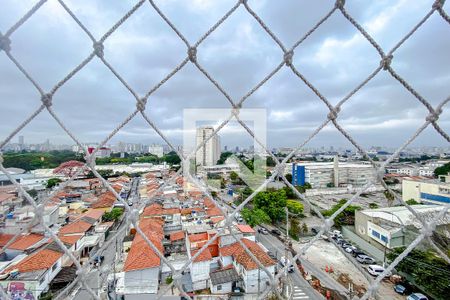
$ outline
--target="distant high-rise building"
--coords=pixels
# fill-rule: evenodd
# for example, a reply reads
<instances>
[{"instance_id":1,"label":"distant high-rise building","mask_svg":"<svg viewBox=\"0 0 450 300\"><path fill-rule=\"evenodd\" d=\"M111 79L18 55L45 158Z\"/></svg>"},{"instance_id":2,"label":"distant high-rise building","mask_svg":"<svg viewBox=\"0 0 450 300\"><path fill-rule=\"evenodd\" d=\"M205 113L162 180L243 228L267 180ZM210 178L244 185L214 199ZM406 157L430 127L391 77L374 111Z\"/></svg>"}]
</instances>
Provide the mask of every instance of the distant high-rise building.
<instances>
[{"instance_id":1,"label":"distant high-rise building","mask_svg":"<svg viewBox=\"0 0 450 300\"><path fill-rule=\"evenodd\" d=\"M20 136L19 137L19 145L23 146L24 144L24 136L22 135Z\"/></svg>"},{"instance_id":2,"label":"distant high-rise building","mask_svg":"<svg viewBox=\"0 0 450 300\"><path fill-rule=\"evenodd\" d=\"M160 158L161 157L163 157L164 153L164 149L162 145L154 144L149 146L148 151L149 153L155 155Z\"/></svg>"},{"instance_id":3,"label":"distant high-rise building","mask_svg":"<svg viewBox=\"0 0 450 300\"><path fill-rule=\"evenodd\" d=\"M224 149L225 152L228 151L228 146L226 145L225 144Z\"/></svg>"},{"instance_id":4,"label":"distant high-rise building","mask_svg":"<svg viewBox=\"0 0 450 300\"><path fill-rule=\"evenodd\" d=\"M215 165L220 157L220 139L218 135L214 135L197 151L196 156L196 164L203 166L210 166ZM197 128L196 137L196 143L197 147L200 145L212 135L214 131L214 127L207 126L205 127L201 127Z\"/></svg>"}]
</instances>

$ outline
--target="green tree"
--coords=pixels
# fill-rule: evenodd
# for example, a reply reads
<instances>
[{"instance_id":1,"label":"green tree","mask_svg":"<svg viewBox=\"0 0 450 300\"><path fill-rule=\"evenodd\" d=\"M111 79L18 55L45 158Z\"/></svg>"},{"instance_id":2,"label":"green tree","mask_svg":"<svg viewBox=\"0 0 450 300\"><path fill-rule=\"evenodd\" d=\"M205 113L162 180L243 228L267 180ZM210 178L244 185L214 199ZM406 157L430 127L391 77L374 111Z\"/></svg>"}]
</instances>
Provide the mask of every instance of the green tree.
<instances>
[{"instance_id":1,"label":"green tree","mask_svg":"<svg viewBox=\"0 0 450 300\"><path fill-rule=\"evenodd\" d=\"M177 154L173 151L171 151L163 156L162 160L166 162L171 165L178 164L180 164L181 160Z\"/></svg>"},{"instance_id":2,"label":"green tree","mask_svg":"<svg viewBox=\"0 0 450 300\"><path fill-rule=\"evenodd\" d=\"M437 177L441 175L445 175L449 174L450 170L450 162L440 167L437 167L434 171L434 175Z\"/></svg>"},{"instance_id":3,"label":"green tree","mask_svg":"<svg viewBox=\"0 0 450 300\"><path fill-rule=\"evenodd\" d=\"M303 204L298 201L294 200L287 200L286 202L286 206L291 213L296 214L301 214L303 211Z\"/></svg>"},{"instance_id":4,"label":"green tree","mask_svg":"<svg viewBox=\"0 0 450 300\"><path fill-rule=\"evenodd\" d=\"M306 235L308 232L308 227L306 223L303 223L302 226L301 230L304 235Z\"/></svg>"},{"instance_id":5,"label":"green tree","mask_svg":"<svg viewBox=\"0 0 450 300\"><path fill-rule=\"evenodd\" d=\"M241 211L241 214L247 224L253 227L264 223L270 223L271 221L270 217L266 214L264 210L260 209L255 209L251 210L247 208L243 208Z\"/></svg>"},{"instance_id":6,"label":"green tree","mask_svg":"<svg viewBox=\"0 0 450 300\"><path fill-rule=\"evenodd\" d=\"M415 205L422 204L413 199L410 199L405 202L409 205Z\"/></svg>"},{"instance_id":7,"label":"green tree","mask_svg":"<svg viewBox=\"0 0 450 300\"><path fill-rule=\"evenodd\" d=\"M375 209L379 207L380 206L376 203L373 202L369 203L369 208L371 209Z\"/></svg>"},{"instance_id":8,"label":"green tree","mask_svg":"<svg viewBox=\"0 0 450 300\"><path fill-rule=\"evenodd\" d=\"M286 203L287 199L284 189L278 190L266 190L268 191L258 193L254 198L253 201L255 208L259 208L265 211L270 218L273 222L283 219L284 215L284 207L286 207Z\"/></svg>"},{"instance_id":9,"label":"green tree","mask_svg":"<svg viewBox=\"0 0 450 300\"><path fill-rule=\"evenodd\" d=\"M336 226L349 225L354 225L355 213L356 211L361 209L361 207L352 205L349 205L340 213L335 217L334 222ZM347 199L342 199L335 205L331 208L332 209L322 211L322 215L328 217L332 215L344 205L347 201Z\"/></svg>"},{"instance_id":10,"label":"green tree","mask_svg":"<svg viewBox=\"0 0 450 300\"><path fill-rule=\"evenodd\" d=\"M107 222L111 221L115 221L119 220L123 213L123 209L121 208L113 208L110 212L106 212L103 216L103 221Z\"/></svg>"},{"instance_id":11,"label":"green tree","mask_svg":"<svg viewBox=\"0 0 450 300\"><path fill-rule=\"evenodd\" d=\"M233 182L237 180L239 177L239 175L234 171L233 170L230 174L230 178Z\"/></svg>"},{"instance_id":12,"label":"green tree","mask_svg":"<svg viewBox=\"0 0 450 300\"><path fill-rule=\"evenodd\" d=\"M402 259L396 267L397 271L399 271L408 274L413 278L414 282L422 287L435 298L444 300L450 293L450 265L444 260L431 251L422 251L414 248L403 260ZM402 246L401 248L397 248L387 254L387 258L392 261L406 249Z\"/></svg>"},{"instance_id":13,"label":"green tree","mask_svg":"<svg viewBox=\"0 0 450 300\"><path fill-rule=\"evenodd\" d=\"M285 175L285 179L286 178L288 182L292 183L292 174L289 173Z\"/></svg>"},{"instance_id":14,"label":"green tree","mask_svg":"<svg viewBox=\"0 0 450 300\"><path fill-rule=\"evenodd\" d=\"M301 231L300 224L298 218L291 218L290 221L289 232L289 234L293 239L297 240L299 239L299 235Z\"/></svg>"},{"instance_id":15,"label":"green tree","mask_svg":"<svg viewBox=\"0 0 450 300\"><path fill-rule=\"evenodd\" d=\"M232 152L222 152L219 159L217 163L219 165L224 164L227 158L232 155Z\"/></svg>"},{"instance_id":16,"label":"green tree","mask_svg":"<svg viewBox=\"0 0 450 300\"><path fill-rule=\"evenodd\" d=\"M51 178L47 181L46 188L50 189L57 185L61 182L62 182L62 180L58 178Z\"/></svg>"}]
</instances>

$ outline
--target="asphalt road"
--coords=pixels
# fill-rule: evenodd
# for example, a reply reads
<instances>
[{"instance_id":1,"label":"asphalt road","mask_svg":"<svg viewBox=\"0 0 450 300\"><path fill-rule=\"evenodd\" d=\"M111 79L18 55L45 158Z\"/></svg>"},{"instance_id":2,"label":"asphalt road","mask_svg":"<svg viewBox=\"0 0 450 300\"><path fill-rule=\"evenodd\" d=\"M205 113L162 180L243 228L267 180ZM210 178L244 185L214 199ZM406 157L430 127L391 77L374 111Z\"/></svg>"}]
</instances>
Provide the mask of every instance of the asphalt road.
<instances>
[{"instance_id":1,"label":"asphalt road","mask_svg":"<svg viewBox=\"0 0 450 300\"><path fill-rule=\"evenodd\" d=\"M309 284L305 279L295 272L288 274L290 281L291 279L293 292L292 293L292 300L307 300L309 299L314 300L321 300L325 298L312 288ZM270 234L265 235L263 234L257 233L257 240L261 242L268 250L275 254L278 259L285 255L285 247L282 242L272 235Z\"/></svg>"},{"instance_id":2,"label":"asphalt road","mask_svg":"<svg viewBox=\"0 0 450 300\"><path fill-rule=\"evenodd\" d=\"M118 259L117 252L121 250L122 241L126 234L127 230L123 230L114 239L109 246L105 248L102 252L97 255L104 256L104 259L99 267L95 267L87 276L87 282L90 288L95 292L99 293L106 292L107 280L108 275L114 272L115 261ZM131 185L130 192L126 200L130 203L137 204L139 197L139 178L134 178ZM77 292L74 298L76 300L83 300L92 298L90 294L82 287ZM116 230L110 231L106 242L113 238L122 223L118 223Z\"/></svg>"}]
</instances>

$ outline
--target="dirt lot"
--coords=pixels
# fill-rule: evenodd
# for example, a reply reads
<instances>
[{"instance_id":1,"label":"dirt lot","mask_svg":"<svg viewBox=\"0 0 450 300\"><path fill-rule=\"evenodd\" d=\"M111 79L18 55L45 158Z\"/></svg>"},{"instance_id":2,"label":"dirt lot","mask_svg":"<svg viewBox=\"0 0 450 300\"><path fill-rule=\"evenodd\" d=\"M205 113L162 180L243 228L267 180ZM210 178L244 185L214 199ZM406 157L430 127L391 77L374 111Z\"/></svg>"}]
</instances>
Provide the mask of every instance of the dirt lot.
<instances>
[{"instance_id":1,"label":"dirt lot","mask_svg":"<svg viewBox=\"0 0 450 300\"><path fill-rule=\"evenodd\" d=\"M355 292L358 288L362 293L368 286L368 281L360 272L332 243L321 240L317 240L307 251L305 257L307 259L317 267L323 270L328 266L328 268L332 267L334 273L330 273L332 278L336 280L348 289L348 282L353 282ZM393 291L393 283L383 281L379 290L379 299L405 300L404 296L399 295ZM296 244L294 248L299 249L302 244Z\"/></svg>"}]
</instances>

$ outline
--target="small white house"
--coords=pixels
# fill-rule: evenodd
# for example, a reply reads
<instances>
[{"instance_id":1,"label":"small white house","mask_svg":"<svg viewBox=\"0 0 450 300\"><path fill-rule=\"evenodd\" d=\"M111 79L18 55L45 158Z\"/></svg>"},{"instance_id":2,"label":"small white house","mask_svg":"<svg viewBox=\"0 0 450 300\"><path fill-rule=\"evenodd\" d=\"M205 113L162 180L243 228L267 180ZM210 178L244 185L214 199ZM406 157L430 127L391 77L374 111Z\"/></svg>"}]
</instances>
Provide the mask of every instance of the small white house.
<instances>
[{"instance_id":1,"label":"small white house","mask_svg":"<svg viewBox=\"0 0 450 300\"><path fill-rule=\"evenodd\" d=\"M210 277L209 282L209 286L212 294L226 294L232 292L234 288L238 285L238 283L241 279L236 271L233 265L225 268L214 271L209 274Z\"/></svg>"}]
</instances>

